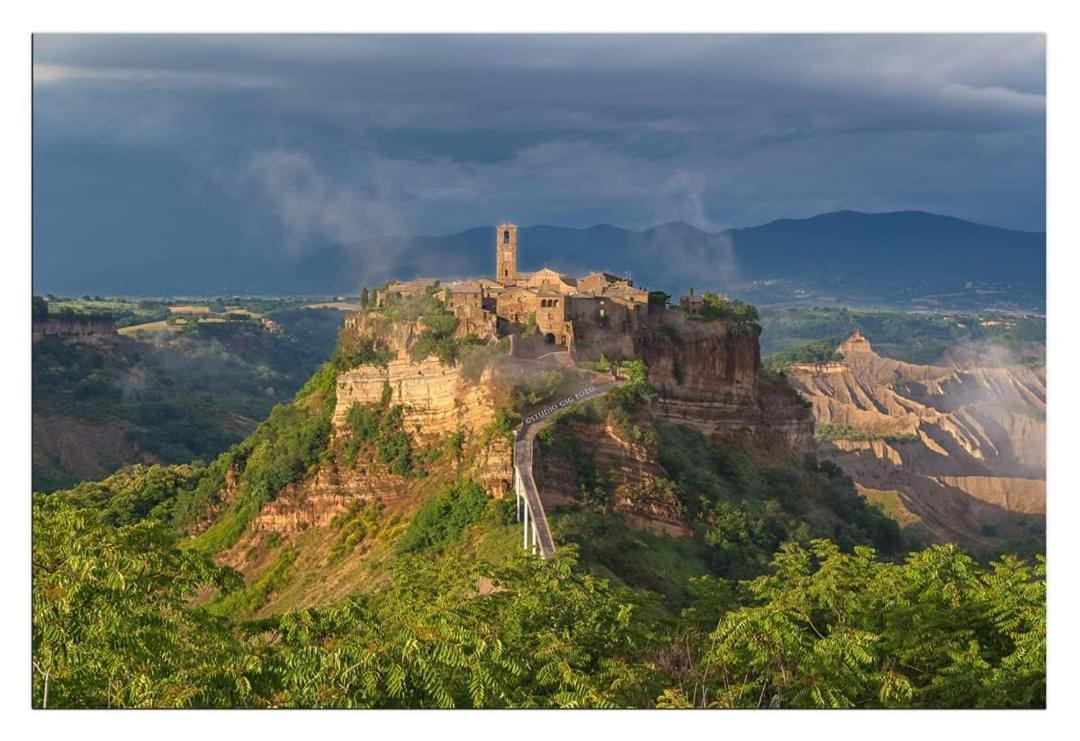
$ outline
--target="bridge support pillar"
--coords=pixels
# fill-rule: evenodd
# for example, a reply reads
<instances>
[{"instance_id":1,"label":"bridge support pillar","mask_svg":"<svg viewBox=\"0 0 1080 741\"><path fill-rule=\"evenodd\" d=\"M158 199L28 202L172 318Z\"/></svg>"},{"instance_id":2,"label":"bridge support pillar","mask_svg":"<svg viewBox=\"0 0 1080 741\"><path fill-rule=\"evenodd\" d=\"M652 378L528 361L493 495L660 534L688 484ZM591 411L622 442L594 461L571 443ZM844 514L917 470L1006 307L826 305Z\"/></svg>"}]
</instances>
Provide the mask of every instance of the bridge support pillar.
<instances>
[{"instance_id":1,"label":"bridge support pillar","mask_svg":"<svg viewBox=\"0 0 1080 741\"><path fill-rule=\"evenodd\" d=\"M529 548L529 510L527 501L523 503L523 547L527 552Z\"/></svg>"},{"instance_id":2,"label":"bridge support pillar","mask_svg":"<svg viewBox=\"0 0 1080 741\"><path fill-rule=\"evenodd\" d=\"M513 472L513 486L515 497L515 522L521 522L521 501L520 490L518 482L518 475L516 467Z\"/></svg>"}]
</instances>

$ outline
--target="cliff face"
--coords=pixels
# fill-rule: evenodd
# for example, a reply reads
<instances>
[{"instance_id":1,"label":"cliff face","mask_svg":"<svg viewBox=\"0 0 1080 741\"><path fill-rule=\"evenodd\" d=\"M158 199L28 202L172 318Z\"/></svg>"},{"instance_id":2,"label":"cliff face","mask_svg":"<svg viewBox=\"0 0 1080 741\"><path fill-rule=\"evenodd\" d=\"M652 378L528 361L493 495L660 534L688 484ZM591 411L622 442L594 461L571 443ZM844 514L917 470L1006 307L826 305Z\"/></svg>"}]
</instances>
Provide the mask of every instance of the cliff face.
<instances>
[{"instance_id":1,"label":"cliff face","mask_svg":"<svg viewBox=\"0 0 1080 741\"><path fill-rule=\"evenodd\" d=\"M669 311L650 318L635 336L635 354L649 366L649 381L660 391L655 413L670 422L692 425L709 435L747 433L769 438L798 450L809 450L813 432L813 421L803 404L786 387L762 379L760 367L759 325L687 319L682 313Z\"/></svg>"},{"instance_id":2,"label":"cliff face","mask_svg":"<svg viewBox=\"0 0 1080 741\"><path fill-rule=\"evenodd\" d=\"M339 453L350 434L345 420L352 405L379 403L387 386L391 389L389 404L402 406L404 430L419 448L440 444L444 435L461 431L473 444L495 419L496 400L491 367L486 368L477 382L463 378L461 366L445 366L433 357L416 363L408 359L406 348L417 333L413 324L382 327L379 333L381 348L398 356L385 366L365 365L340 372L336 380L336 403L332 418L330 449ZM252 531L293 535L314 527L324 527L355 503L392 502L406 497L418 489L416 481L389 473L383 464L359 459L350 465L337 453L323 462L312 476L287 486L261 509L254 522ZM496 435L470 459L472 473L498 498L509 492L513 478L511 444ZM357 326L357 318L350 318L352 331L372 331L372 326Z\"/></svg>"},{"instance_id":3,"label":"cliff face","mask_svg":"<svg viewBox=\"0 0 1080 741\"><path fill-rule=\"evenodd\" d=\"M71 342L96 345L116 341L119 337L113 320L85 317L68 319L60 318L52 318L45 320L36 320L32 322L32 341L37 342L48 336L56 337Z\"/></svg>"},{"instance_id":4,"label":"cliff face","mask_svg":"<svg viewBox=\"0 0 1080 741\"><path fill-rule=\"evenodd\" d=\"M1045 368L922 366L880 357L861 334L840 345L843 362L792 365L785 369L789 383L810 403L817 425L829 425L835 439L824 444L823 452L838 462L870 498L893 499L908 520L933 539L958 541L976 549L992 547L994 534L1019 537L1038 532L1045 513Z\"/></svg>"},{"instance_id":5,"label":"cliff face","mask_svg":"<svg viewBox=\"0 0 1080 741\"><path fill-rule=\"evenodd\" d=\"M678 537L691 537L692 531L676 495L666 486L664 472L658 463L656 444L650 441L634 442L607 424L576 421L562 424L557 428L556 435L587 442L587 456L610 496L610 506L638 527ZM537 458L535 474L545 509L567 506L582 506L585 502L573 464L556 444L542 449Z\"/></svg>"},{"instance_id":6,"label":"cliff face","mask_svg":"<svg viewBox=\"0 0 1080 741\"><path fill-rule=\"evenodd\" d=\"M495 405L493 391L491 369L487 369L478 382L462 379L460 366L445 366L432 357L418 363L403 359L391 360L387 367L363 366L340 373L337 380L337 402L333 418L334 428L339 431L344 425L349 408L354 404L374 403L380 400L385 386L390 385L392 404L402 404L405 417L405 430L411 434L435 436L453 432L459 429L475 433L490 425L494 418Z\"/></svg>"}]
</instances>

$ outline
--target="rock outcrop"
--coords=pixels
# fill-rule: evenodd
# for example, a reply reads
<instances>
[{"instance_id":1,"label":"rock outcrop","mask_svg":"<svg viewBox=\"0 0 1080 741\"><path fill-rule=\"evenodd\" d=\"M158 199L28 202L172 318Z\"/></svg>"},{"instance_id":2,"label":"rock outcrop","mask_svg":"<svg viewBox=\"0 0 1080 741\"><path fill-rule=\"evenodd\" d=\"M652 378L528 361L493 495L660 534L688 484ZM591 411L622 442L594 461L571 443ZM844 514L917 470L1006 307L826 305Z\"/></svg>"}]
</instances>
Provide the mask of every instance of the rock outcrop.
<instances>
[{"instance_id":1,"label":"rock outcrop","mask_svg":"<svg viewBox=\"0 0 1080 741\"><path fill-rule=\"evenodd\" d=\"M491 434L499 407L507 405L508 386L539 370L548 372L570 361L570 353L549 353L543 361L504 356L467 376L463 364L444 364L434 357L415 361L409 352L426 328L421 321L391 321L375 312L347 317L342 341L360 349L365 343L377 354L364 364L337 373L329 454L311 475L282 489L255 517L250 535L232 548L224 558L239 560L253 540L272 532L290 538L310 529L326 527L357 503L408 501L423 488L417 481L393 475L381 464L361 458L350 464L342 453L351 435L347 419L352 406L384 402L402 409L402 428L420 449L441 445L449 434L463 433L468 454L464 464L495 498L510 494L513 477L511 444L500 434ZM649 365L650 381L660 391L653 412L664 421L689 424L714 435L755 434L804 450L812 441L812 422L805 404L785 384L761 378L757 324L688 320L678 311L652 316L624 337L626 354L641 358ZM659 464L655 441L635 438L603 424L578 433L589 435L588 457L602 475L612 508L637 526L683 538L692 534L679 501ZM542 455L544 470L535 472L545 506L581 505L582 498L573 469L551 455Z\"/></svg>"},{"instance_id":2,"label":"rock outcrop","mask_svg":"<svg viewBox=\"0 0 1080 741\"><path fill-rule=\"evenodd\" d=\"M753 434L787 445L797 450L808 450L812 444L813 421L805 406L786 386L761 378L759 337L761 330L757 324L688 319L680 312L669 311L657 316L651 316L634 337L635 353L649 366L649 380L660 392L655 410L658 417L671 422L691 425L710 435Z\"/></svg>"},{"instance_id":3,"label":"rock outcrop","mask_svg":"<svg viewBox=\"0 0 1080 741\"><path fill-rule=\"evenodd\" d=\"M377 466L360 463L351 467L340 467L332 461L321 466L313 477L286 486L274 499L263 507L255 519L252 528L255 532L270 531L286 534L295 534L310 528L328 526L335 516L343 513L355 502L393 501L407 495L410 491L409 480L388 474Z\"/></svg>"}]
</instances>

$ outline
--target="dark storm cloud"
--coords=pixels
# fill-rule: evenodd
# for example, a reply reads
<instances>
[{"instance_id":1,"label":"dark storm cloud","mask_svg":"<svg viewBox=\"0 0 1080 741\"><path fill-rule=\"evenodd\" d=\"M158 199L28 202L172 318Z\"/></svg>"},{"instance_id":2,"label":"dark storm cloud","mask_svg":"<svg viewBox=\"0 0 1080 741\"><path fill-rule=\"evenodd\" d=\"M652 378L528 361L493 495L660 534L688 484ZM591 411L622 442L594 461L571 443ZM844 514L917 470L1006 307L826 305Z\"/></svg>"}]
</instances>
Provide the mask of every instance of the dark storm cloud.
<instances>
[{"instance_id":1,"label":"dark storm cloud","mask_svg":"<svg viewBox=\"0 0 1080 741\"><path fill-rule=\"evenodd\" d=\"M1045 44L1035 35L881 36L251 36L35 36L35 201L63 208L71 229L96 205L64 200L71 174L61 158L71 150L104 152L100 161L129 162L148 153L146 171L134 176L167 199L206 198L222 211L209 221L231 223L230 249L267 250L267 244L294 252L321 241L347 244L380 233L442 233L501 219L580 226L605 221L636 228L679 218L712 229L847 208L866 210L923 209L1005 226L1042 230L1044 217ZM127 164L113 172L107 165L96 171L97 196L107 198L117 179L133 177ZM38 221L39 251L72 235ZM148 251L159 246L152 234L132 233L129 238ZM203 237L196 222L181 230L186 241Z\"/></svg>"}]
</instances>

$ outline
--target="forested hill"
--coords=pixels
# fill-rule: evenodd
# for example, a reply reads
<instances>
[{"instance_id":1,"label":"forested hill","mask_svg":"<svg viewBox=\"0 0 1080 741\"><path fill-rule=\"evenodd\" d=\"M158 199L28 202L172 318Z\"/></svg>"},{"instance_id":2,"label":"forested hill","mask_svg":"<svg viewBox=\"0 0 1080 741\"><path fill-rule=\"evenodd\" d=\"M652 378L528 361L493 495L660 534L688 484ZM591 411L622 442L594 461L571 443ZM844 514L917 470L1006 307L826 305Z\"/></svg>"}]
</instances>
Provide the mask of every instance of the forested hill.
<instances>
[{"instance_id":1,"label":"forested hill","mask_svg":"<svg viewBox=\"0 0 1080 741\"><path fill-rule=\"evenodd\" d=\"M604 224L581 229L545 225L522 227L519 237L519 268L530 271L547 265L565 272L581 274L595 269L629 272L640 285L674 291L702 285L735 285L771 279L817 283L826 286L840 297L957 289L969 284L1002 284L1028 288L1041 297L1045 281L1045 233L1004 229L918 211L875 213L840 211L803 219L783 219L758 226L711 233L682 222L667 223L639 232ZM356 286L421 275L463 276L488 274L492 268L492 226L483 226L444 236L376 238L351 244L313 247L296 258L269 252L239 260L223 259L210 266L176 255L176 265L132 279L130 265L119 263L105 271L100 264L79 273L78 255L73 260L40 262L33 279L37 291L130 291L133 284L145 293L290 292L355 292ZM115 281L117 286L75 286L81 275L99 276L94 280ZM94 252L94 261L108 261L108 256Z\"/></svg>"}]
</instances>

